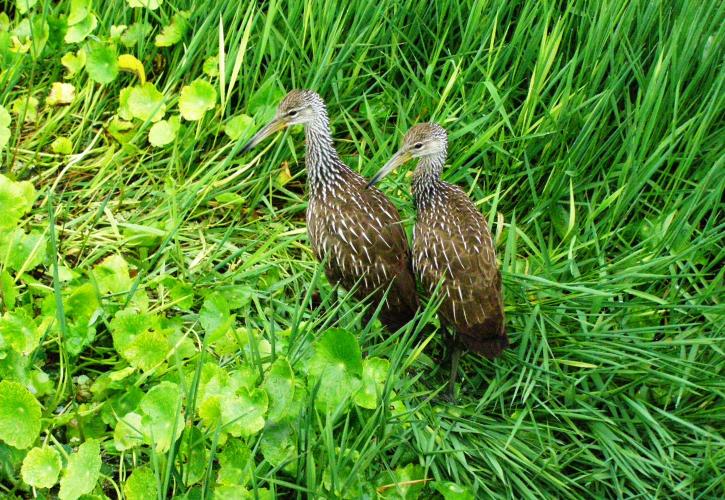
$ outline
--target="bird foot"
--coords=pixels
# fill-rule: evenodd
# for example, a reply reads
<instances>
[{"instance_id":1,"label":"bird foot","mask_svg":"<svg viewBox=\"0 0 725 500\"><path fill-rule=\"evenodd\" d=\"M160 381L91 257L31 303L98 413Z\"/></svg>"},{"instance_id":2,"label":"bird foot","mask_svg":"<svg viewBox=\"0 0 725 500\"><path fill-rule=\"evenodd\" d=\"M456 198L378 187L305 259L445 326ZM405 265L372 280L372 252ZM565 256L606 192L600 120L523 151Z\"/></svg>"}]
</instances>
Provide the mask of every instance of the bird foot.
<instances>
[{"instance_id":1,"label":"bird foot","mask_svg":"<svg viewBox=\"0 0 725 500\"><path fill-rule=\"evenodd\" d=\"M455 394L455 389L449 386L445 391L441 391L435 396L435 400L443 404L451 405L455 405L459 402Z\"/></svg>"},{"instance_id":2,"label":"bird foot","mask_svg":"<svg viewBox=\"0 0 725 500\"><path fill-rule=\"evenodd\" d=\"M441 394L440 397L441 401L448 404L453 405L457 405L458 401L455 395L449 391L445 391L447 392Z\"/></svg>"}]
</instances>

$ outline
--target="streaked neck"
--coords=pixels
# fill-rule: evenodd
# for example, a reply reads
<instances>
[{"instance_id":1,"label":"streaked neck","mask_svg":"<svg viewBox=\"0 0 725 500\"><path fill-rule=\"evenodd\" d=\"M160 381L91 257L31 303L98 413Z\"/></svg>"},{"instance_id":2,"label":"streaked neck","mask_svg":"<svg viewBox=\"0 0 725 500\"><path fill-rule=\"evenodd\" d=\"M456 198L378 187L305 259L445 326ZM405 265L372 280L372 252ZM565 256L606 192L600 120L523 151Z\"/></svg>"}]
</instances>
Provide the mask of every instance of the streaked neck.
<instances>
[{"instance_id":1,"label":"streaked neck","mask_svg":"<svg viewBox=\"0 0 725 500\"><path fill-rule=\"evenodd\" d=\"M312 195L325 192L342 180L341 172L344 167L334 147L328 118L325 112L319 112L315 120L305 126L306 144L305 160L308 173L308 181Z\"/></svg>"},{"instance_id":2,"label":"streaked neck","mask_svg":"<svg viewBox=\"0 0 725 500\"><path fill-rule=\"evenodd\" d=\"M416 205L419 209L424 208L428 208L440 203L442 199L444 188L444 184L440 177L446 158L445 151L438 155L421 158L416 167L413 176L412 187Z\"/></svg>"}]
</instances>

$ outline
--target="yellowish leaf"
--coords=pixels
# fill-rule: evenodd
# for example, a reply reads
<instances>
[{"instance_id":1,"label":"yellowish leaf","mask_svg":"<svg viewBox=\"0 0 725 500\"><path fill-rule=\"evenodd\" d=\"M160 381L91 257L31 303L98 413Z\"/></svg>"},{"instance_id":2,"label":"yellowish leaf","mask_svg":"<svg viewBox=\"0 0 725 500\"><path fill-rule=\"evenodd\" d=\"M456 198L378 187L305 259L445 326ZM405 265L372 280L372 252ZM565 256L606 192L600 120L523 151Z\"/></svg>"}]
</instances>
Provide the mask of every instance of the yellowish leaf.
<instances>
[{"instance_id":1,"label":"yellowish leaf","mask_svg":"<svg viewBox=\"0 0 725 500\"><path fill-rule=\"evenodd\" d=\"M144 68L141 62L134 56L130 54L123 54L118 57L118 65L120 70L130 72L135 74L139 79L142 85L146 82L146 78Z\"/></svg>"},{"instance_id":2,"label":"yellowish leaf","mask_svg":"<svg viewBox=\"0 0 725 500\"><path fill-rule=\"evenodd\" d=\"M597 365L585 362L573 360L563 359L557 359L558 363L561 364L578 368L593 369L599 368L599 365Z\"/></svg>"},{"instance_id":3,"label":"yellowish leaf","mask_svg":"<svg viewBox=\"0 0 725 500\"><path fill-rule=\"evenodd\" d=\"M46 100L46 104L51 105L58 105L69 104L75 99L75 89L73 85L68 83L54 82L52 85L51 90Z\"/></svg>"},{"instance_id":4,"label":"yellowish leaf","mask_svg":"<svg viewBox=\"0 0 725 500\"><path fill-rule=\"evenodd\" d=\"M284 186L292 179L292 175L289 166L289 162L284 161L286 162L282 162L281 168L277 178L277 184L280 186Z\"/></svg>"}]
</instances>

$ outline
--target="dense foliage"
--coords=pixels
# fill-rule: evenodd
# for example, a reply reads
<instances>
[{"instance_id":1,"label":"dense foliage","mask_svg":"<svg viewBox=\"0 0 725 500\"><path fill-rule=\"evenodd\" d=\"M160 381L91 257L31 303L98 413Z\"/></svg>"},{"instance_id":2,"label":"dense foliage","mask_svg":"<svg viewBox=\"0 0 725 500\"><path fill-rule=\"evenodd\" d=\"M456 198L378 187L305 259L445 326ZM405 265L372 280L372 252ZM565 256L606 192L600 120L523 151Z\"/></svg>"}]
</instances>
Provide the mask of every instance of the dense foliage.
<instances>
[{"instance_id":1,"label":"dense foliage","mask_svg":"<svg viewBox=\"0 0 725 500\"><path fill-rule=\"evenodd\" d=\"M0 497L244 498L251 497L443 498L724 497L723 252L725 7L718 1L557 1L234 2L203 0L2 0L0 32ZM370 177L394 151L405 128L419 121L436 120L451 132L448 180L464 187L488 219L496 237L504 280L511 349L494 362L464 355L458 405L440 398L447 378L443 338L431 303L413 326L391 335L364 319L364 306L327 283L305 240L303 138L297 129L247 155L238 154L246 139L269 118L286 89L315 88L327 101L338 149L349 166ZM414 215L405 174L382 183L411 226Z\"/></svg>"}]
</instances>

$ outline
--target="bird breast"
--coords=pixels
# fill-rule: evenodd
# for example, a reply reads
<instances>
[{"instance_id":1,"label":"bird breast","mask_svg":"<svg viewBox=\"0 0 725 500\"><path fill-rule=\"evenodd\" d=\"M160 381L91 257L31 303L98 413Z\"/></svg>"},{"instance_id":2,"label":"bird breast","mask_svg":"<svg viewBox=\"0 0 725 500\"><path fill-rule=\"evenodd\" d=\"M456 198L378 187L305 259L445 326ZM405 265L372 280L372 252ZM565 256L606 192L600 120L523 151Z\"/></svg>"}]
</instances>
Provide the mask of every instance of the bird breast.
<instances>
[{"instance_id":1,"label":"bird breast","mask_svg":"<svg viewBox=\"0 0 725 500\"><path fill-rule=\"evenodd\" d=\"M340 282L347 288L353 286L358 279L360 284L363 289L371 289L384 284L392 277L384 263L376 254L387 248L393 248L384 236L384 224L379 215L372 212L368 204L361 201L359 197L353 196L340 197L331 195L324 197L311 197L307 213L308 232L311 245L317 259L321 261L326 258L328 275L334 281Z\"/></svg>"},{"instance_id":2,"label":"bird breast","mask_svg":"<svg viewBox=\"0 0 725 500\"><path fill-rule=\"evenodd\" d=\"M490 233L481 215L473 210L464 217L460 209L450 207L445 210L438 210L434 213L427 211L418 212L418 221L414 230L413 261L414 270L424 287L432 294L440 284L440 291L443 301L440 312L448 321L456 325L481 323L488 316L492 314L491 295L498 292L496 277L498 273Z\"/></svg>"}]
</instances>

